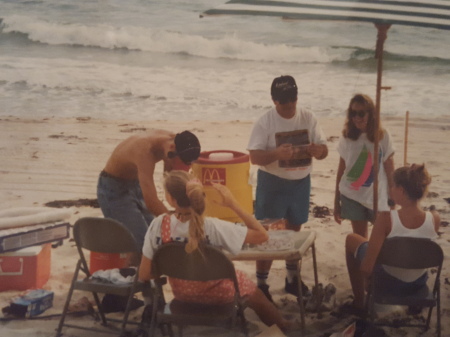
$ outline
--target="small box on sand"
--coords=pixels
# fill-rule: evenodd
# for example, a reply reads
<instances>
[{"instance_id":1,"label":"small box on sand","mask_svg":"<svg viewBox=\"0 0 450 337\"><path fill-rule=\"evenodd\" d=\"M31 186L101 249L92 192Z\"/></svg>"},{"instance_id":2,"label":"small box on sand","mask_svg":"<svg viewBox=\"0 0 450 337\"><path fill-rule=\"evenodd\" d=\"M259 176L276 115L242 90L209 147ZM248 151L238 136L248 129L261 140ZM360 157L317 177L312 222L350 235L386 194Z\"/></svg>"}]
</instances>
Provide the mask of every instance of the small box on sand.
<instances>
[{"instance_id":1,"label":"small box on sand","mask_svg":"<svg viewBox=\"0 0 450 337\"><path fill-rule=\"evenodd\" d=\"M53 306L53 302L54 292L41 289L36 289L28 292L24 295L13 300L8 311L12 314L16 316L29 318L30 317L36 316L42 313L49 308Z\"/></svg>"}]
</instances>

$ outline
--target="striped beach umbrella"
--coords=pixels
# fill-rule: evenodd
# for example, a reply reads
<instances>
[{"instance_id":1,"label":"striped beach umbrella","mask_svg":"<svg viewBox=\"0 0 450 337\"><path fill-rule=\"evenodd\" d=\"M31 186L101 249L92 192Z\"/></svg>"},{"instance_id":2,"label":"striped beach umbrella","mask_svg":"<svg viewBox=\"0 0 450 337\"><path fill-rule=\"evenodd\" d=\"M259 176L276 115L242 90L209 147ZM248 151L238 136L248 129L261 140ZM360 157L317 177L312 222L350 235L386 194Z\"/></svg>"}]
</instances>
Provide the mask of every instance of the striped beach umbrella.
<instances>
[{"instance_id":1,"label":"striped beach umbrella","mask_svg":"<svg viewBox=\"0 0 450 337\"><path fill-rule=\"evenodd\" d=\"M378 31L376 45L375 56L377 60L376 103L376 123L379 124L380 112L381 90L387 88L382 86L382 75L384 43L387 37L387 32L392 24L450 30L450 0L231 0L224 4L205 12L200 16L221 15L230 15L271 16L280 17L284 19L310 20L347 21L367 22L374 24ZM378 210L378 177L379 163L375 160L374 165L374 212ZM374 144L374 153L378 153L379 141L376 136Z\"/></svg>"}]
</instances>

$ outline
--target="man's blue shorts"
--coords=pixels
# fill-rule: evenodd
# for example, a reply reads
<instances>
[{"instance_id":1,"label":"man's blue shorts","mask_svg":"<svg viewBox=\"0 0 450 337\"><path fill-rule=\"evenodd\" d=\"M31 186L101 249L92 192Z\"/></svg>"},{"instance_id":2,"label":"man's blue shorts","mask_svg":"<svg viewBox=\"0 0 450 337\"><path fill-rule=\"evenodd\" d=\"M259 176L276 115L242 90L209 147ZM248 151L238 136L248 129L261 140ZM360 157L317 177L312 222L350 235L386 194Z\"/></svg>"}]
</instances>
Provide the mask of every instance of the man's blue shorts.
<instances>
[{"instance_id":1,"label":"man's blue shorts","mask_svg":"<svg viewBox=\"0 0 450 337\"><path fill-rule=\"evenodd\" d=\"M98 202L103 213L104 217L111 218L118 221L128 228L134 236L139 246L142 248L147 228L154 217L147 209L138 180L126 180L114 177L103 171L98 178L97 193Z\"/></svg>"},{"instance_id":2,"label":"man's blue shorts","mask_svg":"<svg viewBox=\"0 0 450 337\"><path fill-rule=\"evenodd\" d=\"M425 285L429 275L425 273L413 282L405 282L397 278L386 272L382 265L375 265L372 275L372 280L375 284L376 288L384 294L389 295L395 295L406 296L411 294L415 292L421 288ZM355 254L355 257L358 262L361 263L365 256L367 251L368 246L368 242L363 242L358 248Z\"/></svg>"},{"instance_id":3,"label":"man's blue shorts","mask_svg":"<svg viewBox=\"0 0 450 337\"><path fill-rule=\"evenodd\" d=\"M297 227L308 221L309 208L311 185L310 175L302 179L296 180L289 180L281 178L258 169L255 206L255 217L259 220L267 218L285 218L291 226Z\"/></svg>"}]
</instances>

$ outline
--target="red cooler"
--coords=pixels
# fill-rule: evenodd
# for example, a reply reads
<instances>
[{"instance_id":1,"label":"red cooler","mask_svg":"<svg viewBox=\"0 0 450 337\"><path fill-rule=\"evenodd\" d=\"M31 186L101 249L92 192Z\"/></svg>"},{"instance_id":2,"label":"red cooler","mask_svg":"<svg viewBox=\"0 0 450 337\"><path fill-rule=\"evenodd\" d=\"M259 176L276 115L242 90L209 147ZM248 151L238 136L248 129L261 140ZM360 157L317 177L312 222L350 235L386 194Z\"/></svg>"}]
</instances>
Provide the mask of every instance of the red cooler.
<instances>
[{"instance_id":1,"label":"red cooler","mask_svg":"<svg viewBox=\"0 0 450 337\"><path fill-rule=\"evenodd\" d=\"M121 254L114 254L94 252L90 251L90 262L89 269L91 274L98 270L104 270L118 268L122 268L127 267L128 255L127 253Z\"/></svg>"},{"instance_id":2,"label":"red cooler","mask_svg":"<svg viewBox=\"0 0 450 337\"><path fill-rule=\"evenodd\" d=\"M15 290L23 290L41 288L48 280L50 276L51 260L51 244L45 244L41 246L34 246L11 252L0 254L0 291Z\"/></svg>"}]
</instances>

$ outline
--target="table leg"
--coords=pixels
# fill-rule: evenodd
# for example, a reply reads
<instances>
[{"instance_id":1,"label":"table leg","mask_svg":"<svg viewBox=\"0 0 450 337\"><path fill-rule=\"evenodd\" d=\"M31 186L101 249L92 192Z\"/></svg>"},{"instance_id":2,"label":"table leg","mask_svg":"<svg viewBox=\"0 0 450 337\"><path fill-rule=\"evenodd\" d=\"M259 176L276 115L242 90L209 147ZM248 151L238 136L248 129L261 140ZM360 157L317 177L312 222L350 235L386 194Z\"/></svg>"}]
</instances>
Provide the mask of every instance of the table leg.
<instances>
[{"instance_id":1,"label":"table leg","mask_svg":"<svg viewBox=\"0 0 450 337\"><path fill-rule=\"evenodd\" d=\"M315 282L316 289L317 287L319 282L318 281L318 275L317 266L316 257L315 244L313 243L311 247L312 251L313 265L314 276Z\"/></svg>"},{"instance_id":2,"label":"table leg","mask_svg":"<svg viewBox=\"0 0 450 337\"><path fill-rule=\"evenodd\" d=\"M299 259L297 263L297 270L298 288L299 296L297 299L300 308L301 322L301 326L302 334L304 333L305 325L305 309L303 301L302 281L301 276L301 271L302 259Z\"/></svg>"}]
</instances>

